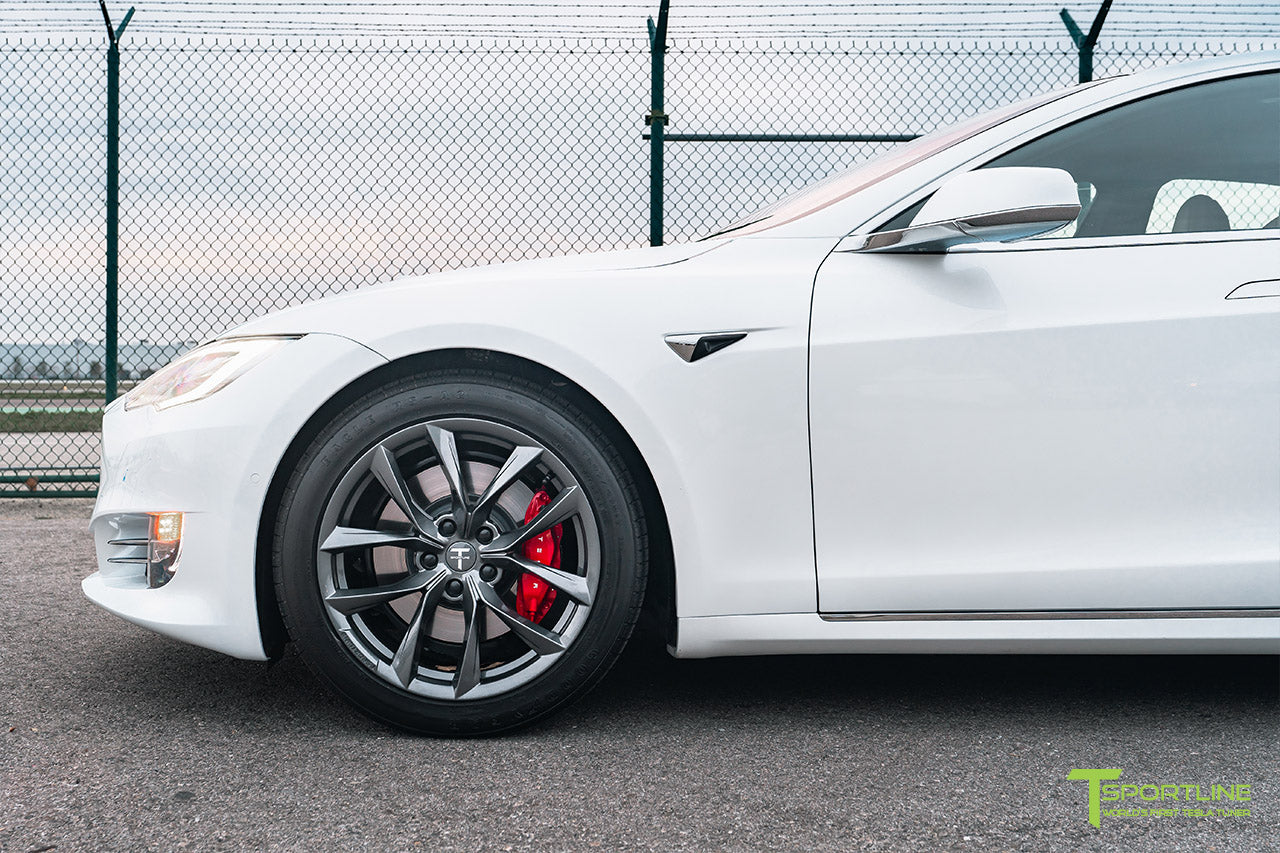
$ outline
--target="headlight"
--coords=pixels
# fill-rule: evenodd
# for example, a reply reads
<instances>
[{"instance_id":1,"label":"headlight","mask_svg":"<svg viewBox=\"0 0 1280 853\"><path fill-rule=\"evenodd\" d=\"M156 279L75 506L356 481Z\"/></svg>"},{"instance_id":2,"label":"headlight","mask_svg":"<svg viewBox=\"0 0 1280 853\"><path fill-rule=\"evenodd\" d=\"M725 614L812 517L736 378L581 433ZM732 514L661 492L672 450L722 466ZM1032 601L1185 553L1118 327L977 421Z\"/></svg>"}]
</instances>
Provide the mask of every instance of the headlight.
<instances>
[{"instance_id":1,"label":"headlight","mask_svg":"<svg viewBox=\"0 0 1280 853\"><path fill-rule=\"evenodd\" d=\"M297 337L276 337L236 338L217 341L197 348L158 371L127 394L125 400L125 410L151 405L163 409L205 398L226 386L281 346Z\"/></svg>"}]
</instances>

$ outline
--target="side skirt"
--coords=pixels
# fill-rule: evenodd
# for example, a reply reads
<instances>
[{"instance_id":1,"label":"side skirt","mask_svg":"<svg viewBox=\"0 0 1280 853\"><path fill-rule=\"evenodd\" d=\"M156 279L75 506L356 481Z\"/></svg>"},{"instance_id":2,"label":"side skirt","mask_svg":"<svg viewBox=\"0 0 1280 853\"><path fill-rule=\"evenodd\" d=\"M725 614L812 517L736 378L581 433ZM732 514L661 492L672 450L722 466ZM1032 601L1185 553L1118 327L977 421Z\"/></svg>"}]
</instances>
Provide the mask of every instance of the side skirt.
<instances>
[{"instance_id":1,"label":"side skirt","mask_svg":"<svg viewBox=\"0 0 1280 853\"><path fill-rule=\"evenodd\" d=\"M673 655L683 658L754 655L868 653L1129 654L1280 654L1280 609L1212 611L1052 611L1035 613L770 614L679 618Z\"/></svg>"}]
</instances>

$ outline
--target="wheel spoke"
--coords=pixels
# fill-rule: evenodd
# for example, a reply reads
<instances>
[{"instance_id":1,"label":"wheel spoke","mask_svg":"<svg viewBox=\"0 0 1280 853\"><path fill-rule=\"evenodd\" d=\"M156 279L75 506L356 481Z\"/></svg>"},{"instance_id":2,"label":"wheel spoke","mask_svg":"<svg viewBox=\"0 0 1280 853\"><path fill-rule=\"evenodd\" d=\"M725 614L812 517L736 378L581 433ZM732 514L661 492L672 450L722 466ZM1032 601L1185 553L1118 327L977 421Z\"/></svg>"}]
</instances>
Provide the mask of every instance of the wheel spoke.
<instances>
[{"instance_id":1,"label":"wheel spoke","mask_svg":"<svg viewBox=\"0 0 1280 853\"><path fill-rule=\"evenodd\" d=\"M468 577L465 582L462 604L464 623L463 654L453 680L454 698L460 698L479 685L481 676L480 663L480 623L483 617L483 611L480 606L480 585L474 577Z\"/></svg>"},{"instance_id":2,"label":"wheel spoke","mask_svg":"<svg viewBox=\"0 0 1280 853\"><path fill-rule=\"evenodd\" d=\"M539 513L533 520L521 527L500 536L480 549L482 557L501 555L513 550L535 536L578 513L581 508L581 490L576 486L569 486L563 490L548 504Z\"/></svg>"},{"instance_id":3,"label":"wheel spoke","mask_svg":"<svg viewBox=\"0 0 1280 853\"><path fill-rule=\"evenodd\" d=\"M352 422L353 452L333 476L315 522L313 599L317 595L328 625L364 670L402 698L470 706L517 691L568 664L566 650L584 638L600 593L601 530L592 500L554 446L521 428L462 408L452 415L405 418L395 423ZM554 539L567 552L563 571L555 549L540 547L537 561L525 555Z\"/></svg>"},{"instance_id":4,"label":"wheel spoke","mask_svg":"<svg viewBox=\"0 0 1280 853\"><path fill-rule=\"evenodd\" d=\"M489 557L493 563L504 564L535 575L580 603L590 605L593 599L585 577L558 569L511 554Z\"/></svg>"},{"instance_id":5,"label":"wheel spoke","mask_svg":"<svg viewBox=\"0 0 1280 853\"><path fill-rule=\"evenodd\" d=\"M429 578L414 616L394 656L391 664L392 670L402 686L408 687L413 680L416 671L421 648L421 630L428 614L433 613L443 590L443 578L448 572L440 569Z\"/></svg>"},{"instance_id":6,"label":"wheel spoke","mask_svg":"<svg viewBox=\"0 0 1280 853\"><path fill-rule=\"evenodd\" d=\"M565 646L559 636L512 611L501 599L493 588L483 584L477 584L477 592L483 603L499 617L523 642L540 655L556 654L565 650Z\"/></svg>"},{"instance_id":7,"label":"wheel spoke","mask_svg":"<svg viewBox=\"0 0 1280 853\"><path fill-rule=\"evenodd\" d=\"M517 446L486 488L470 515L469 524L465 535L469 537L487 520L494 505L505 489L530 465L542 455L542 448L523 446Z\"/></svg>"},{"instance_id":8,"label":"wheel spoke","mask_svg":"<svg viewBox=\"0 0 1280 853\"><path fill-rule=\"evenodd\" d=\"M395 546L422 545L422 539L414 534L358 528L352 528L337 526L328 536L320 546L321 551L333 553L357 549L391 545Z\"/></svg>"},{"instance_id":9,"label":"wheel spoke","mask_svg":"<svg viewBox=\"0 0 1280 853\"><path fill-rule=\"evenodd\" d=\"M412 495L393 454L382 444L373 449L373 458L370 468L372 473L387 492L393 502L400 510L419 533L438 544L443 544L443 538L439 535L434 521L420 506Z\"/></svg>"},{"instance_id":10,"label":"wheel spoke","mask_svg":"<svg viewBox=\"0 0 1280 853\"><path fill-rule=\"evenodd\" d=\"M468 525L468 511L465 486L463 480L456 440L454 433L433 425L427 425L427 431L431 442L435 449L450 489L453 502L453 516L460 530L466 530Z\"/></svg>"},{"instance_id":11,"label":"wheel spoke","mask_svg":"<svg viewBox=\"0 0 1280 853\"><path fill-rule=\"evenodd\" d=\"M393 583L375 587L338 590L328 595L325 599L326 604L344 615L350 615L393 600L403 596L426 589L439 582L448 572L442 566L431 572L418 572Z\"/></svg>"}]
</instances>

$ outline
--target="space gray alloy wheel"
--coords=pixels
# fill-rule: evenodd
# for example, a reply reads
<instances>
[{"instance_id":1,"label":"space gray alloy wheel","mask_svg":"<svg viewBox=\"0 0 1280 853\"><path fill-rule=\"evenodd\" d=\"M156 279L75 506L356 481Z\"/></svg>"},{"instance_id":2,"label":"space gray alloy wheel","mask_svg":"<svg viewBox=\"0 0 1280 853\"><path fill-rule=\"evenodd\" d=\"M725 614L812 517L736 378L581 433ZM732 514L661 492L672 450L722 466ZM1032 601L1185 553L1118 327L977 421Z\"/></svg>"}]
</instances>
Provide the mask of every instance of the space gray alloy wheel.
<instances>
[{"instance_id":1,"label":"space gray alloy wheel","mask_svg":"<svg viewBox=\"0 0 1280 853\"><path fill-rule=\"evenodd\" d=\"M645 570L643 515L631 476L607 434L568 396L488 371L461 371L425 378L405 378L376 389L333 419L299 462L281 503L275 550L277 593L291 638L308 664L343 695L380 721L426 733L475 734L498 731L532 721L570 700L603 675L632 630L643 594Z\"/></svg>"},{"instance_id":2,"label":"space gray alloy wheel","mask_svg":"<svg viewBox=\"0 0 1280 853\"><path fill-rule=\"evenodd\" d=\"M481 698L507 692L539 676L575 641L588 617L599 578L598 529L581 485L554 453L522 431L491 421L455 418L412 425L375 444L343 475L322 516L316 561L317 579L329 620L350 646L379 676L416 694L444 699ZM527 572L548 584L563 603L537 623L516 611L516 583ZM562 550L571 550L575 565L556 568L525 557L528 542L558 527L563 530ZM555 488L550 502L527 524L522 518L537 486ZM465 462L458 445L473 448Z\"/></svg>"}]
</instances>

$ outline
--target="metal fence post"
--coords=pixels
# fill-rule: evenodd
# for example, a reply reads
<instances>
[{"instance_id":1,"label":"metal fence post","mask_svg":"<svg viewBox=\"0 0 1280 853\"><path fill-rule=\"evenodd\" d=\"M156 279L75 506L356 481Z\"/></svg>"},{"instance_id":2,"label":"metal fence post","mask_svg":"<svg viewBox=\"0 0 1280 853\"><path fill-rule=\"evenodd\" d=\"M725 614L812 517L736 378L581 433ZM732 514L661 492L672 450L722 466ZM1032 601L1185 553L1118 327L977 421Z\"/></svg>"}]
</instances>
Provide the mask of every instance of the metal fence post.
<instances>
[{"instance_id":1,"label":"metal fence post","mask_svg":"<svg viewBox=\"0 0 1280 853\"><path fill-rule=\"evenodd\" d=\"M1060 15L1078 51L1079 69L1078 83L1090 82L1093 78L1093 51L1098 39L1107 14L1112 4L1112 0L1103 0L1100 8L1093 21L1088 34L1083 33L1067 9L1061 9Z\"/></svg>"},{"instance_id":2,"label":"metal fence post","mask_svg":"<svg viewBox=\"0 0 1280 853\"><path fill-rule=\"evenodd\" d=\"M131 6L117 29L112 27L105 0L99 0L109 39L107 62L107 133L106 156L106 264L105 399L109 403L116 398L118 391L118 229L119 195L119 42L135 10Z\"/></svg>"},{"instance_id":3,"label":"metal fence post","mask_svg":"<svg viewBox=\"0 0 1280 853\"><path fill-rule=\"evenodd\" d=\"M661 0L657 23L651 18L647 19L651 57L651 110L645 117L645 124L650 127L650 246L659 246L663 244L664 138L668 117L664 110L664 82L667 22L670 0Z\"/></svg>"}]
</instances>

